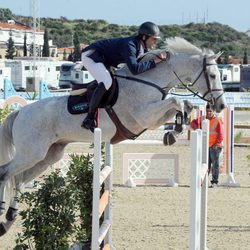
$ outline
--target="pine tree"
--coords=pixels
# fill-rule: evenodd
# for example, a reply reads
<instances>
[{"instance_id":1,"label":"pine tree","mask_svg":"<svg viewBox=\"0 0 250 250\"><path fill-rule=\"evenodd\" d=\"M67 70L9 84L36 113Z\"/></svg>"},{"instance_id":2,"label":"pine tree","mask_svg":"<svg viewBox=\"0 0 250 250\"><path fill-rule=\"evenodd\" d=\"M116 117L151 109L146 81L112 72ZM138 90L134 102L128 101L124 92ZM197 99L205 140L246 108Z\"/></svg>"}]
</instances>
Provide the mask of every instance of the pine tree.
<instances>
[{"instance_id":1,"label":"pine tree","mask_svg":"<svg viewBox=\"0 0 250 250\"><path fill-rule=\"evenodd\" d=\"M6 56L4 56L8 59L13 59L15 54L15 49L14 42L12 38L12 34L10 31L10 36L8 40L7 45Z\"/></svg>"},{"instance_id":2,"label":"pine tree","mask_svg":"<svg viewBox=\"0 0 250 250\"><path fill-rule=\"evenodd\" d=\"M79 39L77 34L75 31L73 39L74 47L73 60L74 62L82 60L81 59L81 51Z\"/></svg>"},{"instance_id":3,"label":"pine tree","mask_svg":"<svg viewBox=\"0 0 250 250\"><path fill-rule=\"evenodd\" d=\"M27 36L25 32L24 39L23 52L23 56L25 56L26 58L27 54Z\"/></svg>"},{"instance_id":4,"label":"pine tree","mask_svg":"<svg viewBox=\"0 0 250 250\"><path fill-rule=\"evenodd\" d=\"M73 55L72 50L68 57L68 61L72 61L73 63Z\"/></svg>"},{"instance_id":5,"label":"pine tree","mask_svg":"<svg viewBox=\"0 0 250 250\"><path fill-rule=\"evenodd\" d=\"M44 41L42 53L42 57L49 57L50 55L49 44L48 31L45 27L44 37Z\"/></svg>"},{"instance_id":6,"label":"pine tree","mask_svg":"<svg viewBox=\"0 0 250 250\"><path fill-rule=\"evenodd\" d=\"M243 60L243 64L248 64L248 58L247 51L245 48L244 53Z\"/></svg>"},{"instance_id":7,"label":"pine tree","mask_svg":"<svg viewBox=\"0 0 250 250\"><path fill-rule=\"evenodd\" d=\"M67 58L66 48L65 50L64 48L63 55L63 60L66 60Z\"/></svg>"}]
</instances>

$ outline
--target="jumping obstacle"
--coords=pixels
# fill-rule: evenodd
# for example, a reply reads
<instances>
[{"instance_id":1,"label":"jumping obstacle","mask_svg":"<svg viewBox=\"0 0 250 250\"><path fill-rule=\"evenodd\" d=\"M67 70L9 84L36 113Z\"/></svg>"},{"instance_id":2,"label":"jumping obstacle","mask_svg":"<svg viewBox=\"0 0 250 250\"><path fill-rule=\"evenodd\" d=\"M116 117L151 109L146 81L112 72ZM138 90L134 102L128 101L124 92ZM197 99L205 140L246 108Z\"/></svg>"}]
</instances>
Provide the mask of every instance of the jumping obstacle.
<instances>
[{"instance_id":1,"label":"jumping obstacle","mask_svg":"<svg viewBox=\"0 0 250 250\"><path fill-rule=\"evenodd\" d=\"M207 203L208 181L208 161L209 149L208 145L209 139L209 121L205 119L202 123L202 130L198 129L191 132L191 173L190 196L190 215L189 248L191 250L207 250L206 244L207 240Z\"/></svg>"},{"instance_id":2,"label":"jumping obstacle","mask_svg":"<svg viewBox=\"0 0 250 250\"><path fill-rule=\"evenodd\" d=\"M109 142L105 144L105 165L101 171L102 163L101 145L102 137L102 132L100 128L96 128L94 132L94 164L93 187L93 196L92 219L92 232L91 249L95 250L99 249L102 242L104 242L102 250L109 250L113 248L112 246L111 209L111 199L112 185L113 153L113 149ZM104 182L104 192L100 199L100 188ZM100 218L104 213L103 222L100 227Z\"/></svg>"},{"instance_id":3,"label":"jumping obstacle","mask_svg":"<svg viewBox=\"0 0 250 250\"><path fill-rule=\"evenodd\" d=\"M179 154L155 153L123 153L123 185L129 187L134 187L138 185L164 185L172 187L178 187L179 179ZM126 140L119 143L121 145L163 145L163 137L167 130L173 130L173 125L166 124L168 125L163 125L158 128L154 130L147 130L135 140ZM185 141L182 138L181 141Z\"/></svg>"},{"instance_id":4,"label":"jumping obstacle","mask_svg":"<svg viewBox=\"0 0 250 250\"><path fill-rule=\"evenodd\" d=\"M223 111L219 116L222 118L223 124L224 135L222 157L223 157L223 161L220 167L220 172L227 175L227 181L223 183L219 184L223 186L239 187L240 185L239 183L235 181L234 174L234 111L234 106L231 105L226 108ZM199 108L197 111L197 118L205 114L205 106L199 106Z\"/></svg>"},{"instance_id":5,"label":"jumping obstacle","mask_svg":"<svg viewBox=\"0 0 250 250\"><path fill-rule=\"evenodd\" d=\"M227 175L227 181L221 184L225 186L239 187L241 185L239 183L235 181L234 174L234 111L234 106L229 106L223 115L224 121L224 132L225 134L224 139L225 143L224 152L223 157L224 155L224 162L227 164L224 164L226 168L224 171Z\"/></svg>"},{"instance_id":6,"label":"jumping obstacle","mask_svg":"<svg viewBox=\"0 0 250 250\"><path fill-rule=\"evenodd\" d=\"M130 187L132 182L132 186L141 185L164 185L173 187L177 187L179 182L179 158L178 154L174 154L144 153L123 153L123 185Z\"/></svg>"}]
</instances>

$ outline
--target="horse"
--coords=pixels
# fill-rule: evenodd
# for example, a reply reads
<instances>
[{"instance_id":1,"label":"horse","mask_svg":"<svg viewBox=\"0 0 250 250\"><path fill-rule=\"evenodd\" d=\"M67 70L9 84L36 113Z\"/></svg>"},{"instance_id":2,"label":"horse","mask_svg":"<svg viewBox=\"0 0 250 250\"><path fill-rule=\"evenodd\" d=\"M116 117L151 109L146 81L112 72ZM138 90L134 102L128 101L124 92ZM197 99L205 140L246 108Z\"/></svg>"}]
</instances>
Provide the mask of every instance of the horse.
<instances>
[{"instance_id":1,"label":"horse","mask_svg":"<svg viewBox=\"0 0 250 250\"><path fill-rule=\"evenodd\" d=\"M137 76L132 75L126 65L114 72L119 88L118 98L112 108L119 118L120 123L133 135L138 135L148 129L155 129L164 124L179 113L183 114L186 104L177 97L169 96L169 91L179 84L206 101L213 103L216 112L220 112L226 105L224 93L216 60L221 54L216 54L207 49L200 49L182 38L174 38L166 39L164 48L153 50L145 54L141 60L148 60L153 58L163 51L168 52L168 59L161 62L156 67ZM93 132L80 127L85 115L73 115L68 112L67 107L68 96L46 98L25 106L19 110L10 114L0 128L0 215L5 213L6 186L11 186L11 190L15 190L10 198L9 207L5 215L6 220L0 223L0 235L5 234L14 222L17 214L18 192L23 186L41 174L51 165L60 160L63 156L65 146L72 142L93 142ZM99 111L99 126L102 130L103 141L110 142L116 133L117 129L106 110L102 108Z\"/></svg>"}]
</instances>

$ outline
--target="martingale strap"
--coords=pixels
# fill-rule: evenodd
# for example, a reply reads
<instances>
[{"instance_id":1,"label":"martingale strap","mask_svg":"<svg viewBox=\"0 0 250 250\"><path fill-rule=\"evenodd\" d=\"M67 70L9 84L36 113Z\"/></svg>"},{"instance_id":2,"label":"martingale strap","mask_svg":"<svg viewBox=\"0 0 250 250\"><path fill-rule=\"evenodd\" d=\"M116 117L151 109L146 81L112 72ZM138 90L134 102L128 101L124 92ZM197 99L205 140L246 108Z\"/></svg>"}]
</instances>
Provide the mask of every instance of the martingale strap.
<instances>
[{"instance_id":1,"label":"martingale strap","mask_svg":"<svg viewBox=\"0 0 250 250\"><path fill-rule=\"evenodd\" d=\"M111 144L115 144L124 140L129 139L135 140L138 136L142 134L146 129L145 129L137 135L133 133L129 130L123 125L115 112L111 106L109 106L105 108L105 109L111 119L115 125L116 127L116 133L111 140Z\"/></svg>"}]
</instances>

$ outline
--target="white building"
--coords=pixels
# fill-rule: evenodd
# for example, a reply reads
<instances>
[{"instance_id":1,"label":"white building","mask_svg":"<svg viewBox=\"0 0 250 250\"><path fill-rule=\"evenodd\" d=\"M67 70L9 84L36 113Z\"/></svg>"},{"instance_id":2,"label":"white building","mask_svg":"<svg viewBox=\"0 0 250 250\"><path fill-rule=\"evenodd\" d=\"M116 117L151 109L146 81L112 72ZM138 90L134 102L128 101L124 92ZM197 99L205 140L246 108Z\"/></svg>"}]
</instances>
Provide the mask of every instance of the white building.
<instances>
[{"instance_id":1,"label":"white building","mask_svg":"<svg viewBox=\"0 0 250 250\"><path fill-rule=\"evenodd\" d=\"M27 57L25 61L23 57L22 60L5 60L5 66L11 68L11 80L13 84L16 89L24 89L28 91L39 91L39 80L43 80L47 83L49 87L58 88L59 86L60 69L62 64L67 62L65 61L60 61L52 60L52 58L42 58L38 61L34 61Z\"/></svg>"},{"instance_id":2,"label":"white building","mask_svg":"<svg viewBox=\"0 0 250 250\"><path fill-rule=\"evenodd\" d=\"M33 43L34 39L33 30L31 27L24 25L20 23L17 23L13 20L9 20L8 23L0 23L0 45L6 45L7 42L10 37L10 33L12 34L12 38L16 47L23 47L24 43L24 37L26 33L26 35L27 41L26 39L27 46L29 46ZM36 32L36 44L40 46L43 46L44 41L43 37L45 32L41 30Z\"/></svg>"},{"instance_id":3,"label":"white building","mask_svg":"<svg viewBox=\"0 0 250 250\"><path fill-rule=\"evenodd\" d=\"M26 41L28 53L27 57L28 56L29 56L30 47L34 42L34 33L32 28L26 25L17 22L13 20L9 20L8 23L0 23L0 56L1 58L5 58L7 43L10 37L11 36L14 42L14 44L17 50L17 55L19 56L23 56L23 50L24 40L25 34L26 36ZM35 32L35 42L36 46L39 51L40 55L42 50L44 42L44 30L40 30ZM57 47L53 44L52 40L49 40L50 52L52 54L57 55Z\"/></svg>"}]
</instances>

